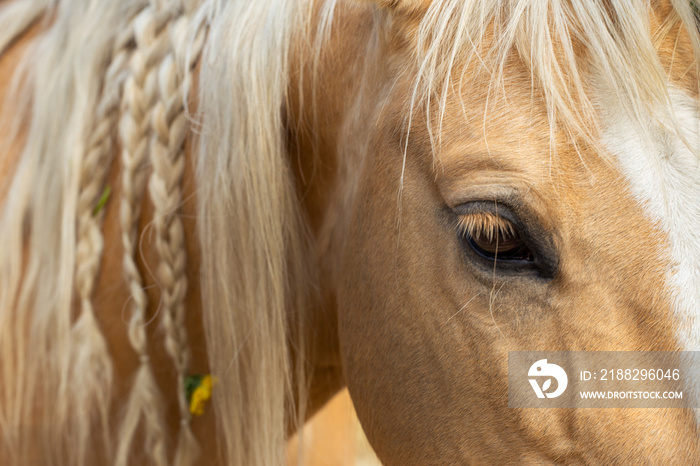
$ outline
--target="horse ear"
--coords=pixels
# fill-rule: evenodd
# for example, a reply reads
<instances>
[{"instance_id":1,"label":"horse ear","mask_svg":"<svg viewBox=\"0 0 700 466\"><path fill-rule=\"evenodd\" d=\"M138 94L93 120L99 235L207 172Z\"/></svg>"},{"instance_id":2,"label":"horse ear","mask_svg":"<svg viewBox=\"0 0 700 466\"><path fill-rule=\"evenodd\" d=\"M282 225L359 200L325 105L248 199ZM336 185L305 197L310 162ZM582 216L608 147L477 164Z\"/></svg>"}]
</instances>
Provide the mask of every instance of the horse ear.
<instances>
[{"instance_id":1,"label":"horse ear","mask_svg":"<svg viewBox=\"0 0 700 466\"><path fill-rule=\"evenodd\" d=\"M431 2L431 0L354 0L358 3L373 4L382 9L405 13L410 13L427 9Z\"/></svg>"}]
</instances>

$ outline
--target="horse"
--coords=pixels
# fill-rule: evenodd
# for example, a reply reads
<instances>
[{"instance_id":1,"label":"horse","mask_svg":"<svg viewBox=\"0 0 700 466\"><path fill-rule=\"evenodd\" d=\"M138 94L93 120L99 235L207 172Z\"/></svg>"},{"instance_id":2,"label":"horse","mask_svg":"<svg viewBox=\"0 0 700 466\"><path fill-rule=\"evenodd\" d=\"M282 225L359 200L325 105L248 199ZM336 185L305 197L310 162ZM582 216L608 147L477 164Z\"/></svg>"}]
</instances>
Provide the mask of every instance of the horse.
<instances>
[{"instance_id":1,"label":"horse","mask_svg":"<svg viewBox=\"0 0 700 466\"><path fill-rule=\"evenodd\" d=\"M7 0L0 5L0 82L2 159L0 193L0 456L7 465L283 464L286 439L343 387L348 389L370 443L383 464L695 464L699 461L698 418L692 409L532 409L508 407L508 352L517 350L618 351L693 351L700 347L700 227L698 62L700 45L697 4L689 0L229 0Z\"/></svg>"}]
</instances>

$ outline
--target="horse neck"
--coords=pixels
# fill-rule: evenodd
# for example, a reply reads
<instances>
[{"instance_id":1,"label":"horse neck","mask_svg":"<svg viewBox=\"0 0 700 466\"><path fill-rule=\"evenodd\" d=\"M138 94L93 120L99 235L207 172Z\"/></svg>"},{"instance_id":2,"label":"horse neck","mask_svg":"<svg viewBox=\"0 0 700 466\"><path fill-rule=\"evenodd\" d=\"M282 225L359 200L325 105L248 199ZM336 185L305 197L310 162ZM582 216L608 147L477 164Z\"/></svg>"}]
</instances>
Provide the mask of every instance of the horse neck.
<instances>
[{"instance_id":1,"label":"horse neck","mask_svg":"<svg viewBox=\"0 0 700 466\"><path fill-rule=\"evenodd\" d=\"M340 253L343 244L346 218L352 202L353 180L359 173L359 154L342 146L342 141L347 140L350 123L356 114L362 91L362 75L373 24L370 12L339 6L335 13L328 40L318 40L313 36L304 40L306 44L319 44L319 50L307 47L296 47L292 57L291 79L286 114L289 161L311 242L310 252L314 257L309 260L311 267L312 293L308 319L312 354L306 359L312 361L313 370L308 413L309 416L343 386L337 330L336 297L337 282L341 272ZM321 15L317 9L310 30L318 30Z\"/></svg>"}]
</instances>

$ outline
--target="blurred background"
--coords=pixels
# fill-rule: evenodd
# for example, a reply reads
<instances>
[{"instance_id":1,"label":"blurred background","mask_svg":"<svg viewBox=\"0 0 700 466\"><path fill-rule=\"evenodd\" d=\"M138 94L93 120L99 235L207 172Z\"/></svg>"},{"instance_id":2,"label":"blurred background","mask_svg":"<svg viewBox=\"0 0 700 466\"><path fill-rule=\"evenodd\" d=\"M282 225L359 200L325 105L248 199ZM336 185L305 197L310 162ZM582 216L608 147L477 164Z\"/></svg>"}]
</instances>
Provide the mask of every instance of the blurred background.
<instances>
[{"instance_id":1,"label":"blurred background","mask_svg":"<svg viewBox=\"0 0 700 466\"><path fill-rule=\"evenodd\" d=\"M339 393L319 412L304 427L302 456L299 455L299 436L292 437L289 442L287 452L287 466L381 466L380 462L372 450L363 433L346 389Z\"/></svg>"}]
</instances>

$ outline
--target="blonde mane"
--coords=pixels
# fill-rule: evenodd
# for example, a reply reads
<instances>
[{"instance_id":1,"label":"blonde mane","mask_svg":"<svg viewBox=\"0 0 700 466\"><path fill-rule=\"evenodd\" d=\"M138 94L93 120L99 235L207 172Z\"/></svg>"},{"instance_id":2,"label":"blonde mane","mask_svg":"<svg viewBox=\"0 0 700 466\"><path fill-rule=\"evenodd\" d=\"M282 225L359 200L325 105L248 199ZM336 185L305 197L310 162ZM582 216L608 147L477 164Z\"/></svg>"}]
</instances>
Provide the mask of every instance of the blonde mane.
<instances>
[{"instance_id":1,"label":"blonde mane","mask_svg":"<svg viewBox=\"0 0 700 466\"><path fill-rule=\"evenodd\" d=\"M0 187L4 200L0 220L0 376L0 434L16 465L35 447L29 429L40 428L42 448L73 464L85 464L96 444L114 456L118 464L127 464L134 435L143 435L154 464L192 464L197 452L184 395L184 381L191 358L183 302L187 287L200 287L210 369L218 380L213 402L222 457L227 464L266 465L283 463L287 423L303 419L306 381L303 357L304 314L309 278L307 234L286 154L284 108L288 100L291 56L305 54L303 47L312 44L312 61L320 59L338 0L231 0L127 0L116 2L81 0L16 0L0 6L0 51L4 52L34 23L42 28L16 72L17 97L5 104L3 122L19 134L18 121L27 123L19 161L0 163L14 168L8 184ZM651 36L649 2L605 2L593 9L589 0L435 0L427 7L411 38L417 74L408 104L408 115L425 108L437 154L450 91L469 84L462 70L477 62L489 77L491 105L499 104L509 61L516 55L531 73L532 83L546 103L552 138L560 129L597 147L597 109L588 82L594 77L610 90L632 120L647 126L650 114L669 108L669 80L657 54L658 37ZM104 248L103 213L96 205L105 191L107 175L118 158L122 172L120 208L124 273L132 296L126 310L130 344L140 362L124 412L115 420L112 358L97 320L92 298ZM177 373L181 423L175 455L168 453L160 396L149 360L145 313L148 303L137 264L140 206L147 193L154 206L154 227L159 264L156 274L163 296L158 319L165 335L165 346ZM185 136L196 138L197 233L201 256L200 283L186 283L183 226L176 213L181 202ZM687 0L671 0L673 11L658 29L661 36L681 24L699 55L700 39L693 10ZM188 113L188 93L196 64L200 66L195 114ZM299 399L298 419L285 419L285 402ZM315 27L310 21L320 4L323 19ZM386 26L386 16L403 13L376 14L378 28ZM123 151L114 155L117 140Z\"/></svg>"},{"instance_id":2,"label":"blonde mane","mask_svg":"<svg viewBox=\"0 0 700 466\"><path fill-rule=\"evenodd\" d=\"M41 30L16 73L18 97L5 107L5 121L16 129L17 114L25 115L28 124L23 151L7 186L0 235L6 246L0 252L0 312L3 389L0 395L0 427L4 445L14 456L13 465L29 457L39 424L42 448L73 464L85 464L97 440L117 464L127 464L136 432L144 436L147 454L155 464L192 464L197 452L184 399L184 378L190 358L184 321L186 284L182 225L176 212L180 203L185 135L193 125L197 130L198 232L202 253L201 284L210 368L218 380L213 404L219 427L223 459L232 464L273 464L282 462L286 432L285 401L292 399L292 368L287 342L301 343L302 323L291 323L303 307L304 241L295 194L286 165L282 116L277 110L286 100L290 40L307 20L299 3L280 1L262 8L254 2L127 1L110 3L77 0L56 2L11 2L0 8L0 50L5 50L31 25L40 20ZM129 340L140 361L124 411L113 420L113 365L91 299L104 247L99 203L114 156L114 131L118 125L122 154L120 217L124 250L124 272L132 296L126 312ZM160 395L150 367L145 328L146 297L136 261L139 240L136 225L146 190L155 208L153 225L160 264L155 272L162 294L159 314L167 351L177 372L181 419L180 435L174 455L168 452ZM185 113L192 67L200 62L198 116ZM297 365L295 382L304 390L303 365ZM198 60L206 32L206 51ZM33 427L26 419L40 419ZM262 83L256 76L270 76Z\"/></svg>"},{"instance_id":3,"label":"blonde mane","mask_svg":"<svg viewBox=\"0 0 700 466\"><path fill-rule=\"evenodd\" d=\"M593 6L586 0L523 1L519 0L435 0L430 3L415 33L416 53L418 68L409 107L409 116L418 108L425 108L434 151L438 154L446 106L451 91L459 95L471 79L488 80L487 110L509 105L504 85L509 67L516 59L530 73L532 92L545 101L552 142L557 131L564 131L573 141L584 141L605 157L605 150L600 147L597 108L594 91L602 89L642 128L648 128L650 118L674 128L674 119L670 109L669 80L658 54L659 43L680 24L691 41L697 57L700 53L700 36L693 7L687 0L669 0L672 10L652 36L649 2L600 2ZM467 69L477 70L474 76L464 76ZM697 73L698 61L687 66Z\"/></svg>"}]
</instances>

